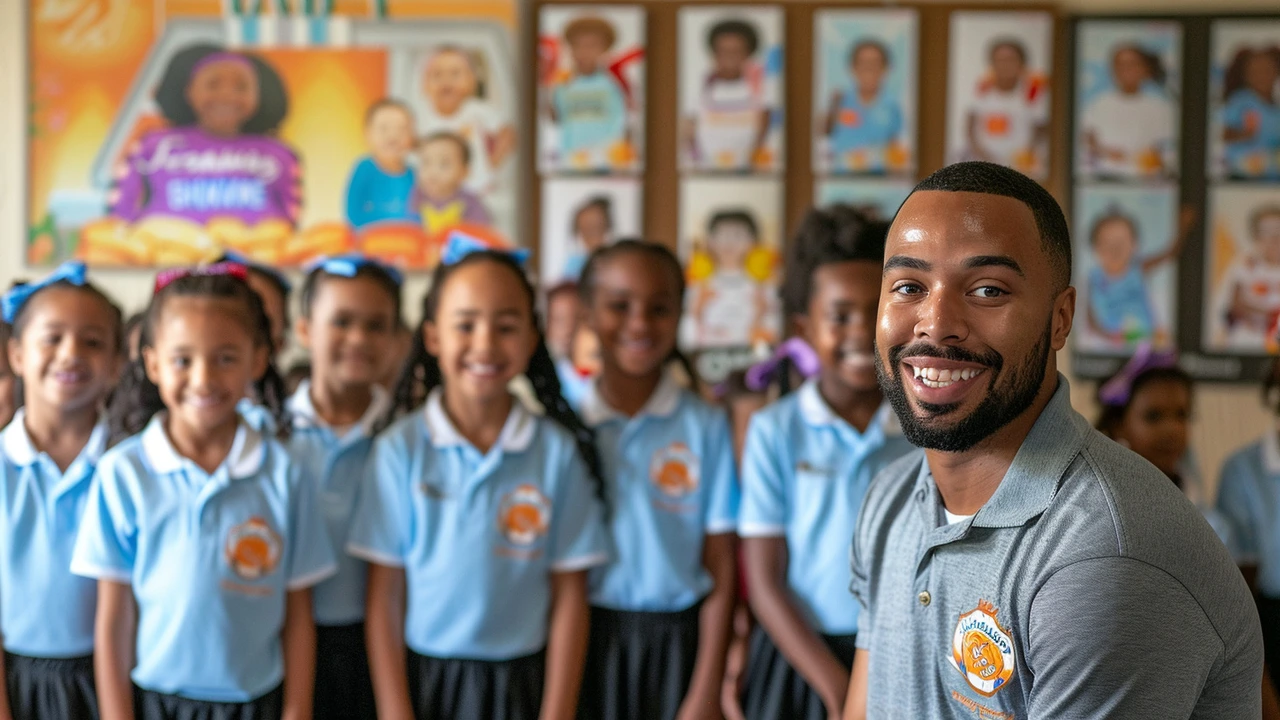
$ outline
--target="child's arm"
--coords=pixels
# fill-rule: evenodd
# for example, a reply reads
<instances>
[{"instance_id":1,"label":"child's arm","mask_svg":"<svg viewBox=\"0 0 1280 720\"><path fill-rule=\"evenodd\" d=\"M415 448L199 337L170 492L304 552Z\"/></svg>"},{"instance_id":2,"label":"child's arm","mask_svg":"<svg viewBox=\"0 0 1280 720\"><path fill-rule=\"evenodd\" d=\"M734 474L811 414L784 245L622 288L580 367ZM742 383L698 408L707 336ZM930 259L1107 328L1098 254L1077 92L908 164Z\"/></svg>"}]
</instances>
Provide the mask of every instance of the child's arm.
<instances>
[{"instance_id":1,"label":"child's arm","mask_svg":"<svg viewBox=\"0 0 1280 720\"><path fill-rule=\"evenodd\" d=\"M552 572L551 579L551 602L543 699L539 715L540 720L571 720L575 717L577 700L581 683L587 647L589 624L586 571Z\"/></svg>"},{"instance_id":2,"label":"child's arm","mask_svg":"<svg viewBox=\"0 0 1280 720\"><path fill-rule=\"evenodd\" d=\"M284 705L283 720L307 720L312 717L316 656L316 631L313 619L311 592L310 588L288 591L282 640L284 648Z\"/></svg>"},{"instance_id":3,"label":"child's arm","mask_svg":"<svg viewBox=\"0 0 1280 720\"><path fill-rule=\"evenodd\" d=\"M1187 238L1194 228L1197 218L1197 211L1192 206L1184 206L1180 212L1179 228L1177 233L1166 250L1162 252L1144 259L1141 266L1144 274L1150 272L1160 265L1176 258L1181 255Z\"/></svg>"},{"instance_id":4,"label":"child's arm","mask_svg":"<svg viewBox=\"0 0 1280 720\"><path fill-rule=\"evenodd\" d=\"M131 585L110 580L99 580L95 630L94 669L100 716L103 720L134 720L133 691L130 673L135 663L137 609Z\"/></svg>"},{"instance_id":5,"label":"child's arm","mask_svg":"<svg viewBox=\"0 0 1280 720\"><path fill-rule=\"evenodd\" d=\"M412 720L413 714L408 685L404 628L406 588L404 569L371 563L368 566L368 595L366 625L366 641L378 717L387 720Z\"/></svg>"},{"instance_id":6,"label":"child's arm","mask_svg":"<svg viewBox=\"0 0 1280 720\"><path fill-rule=\"evenodd\" d=\"M834 91L829 102L828 111L826 114L824 126L822 132L824 135L829 136L833 133L838 121L838 117L840 110L841 93L838 91Z\"/></svg>"},{"instance_id":7,"label":"child's arm","mask_svg":"<svg viewBox=\"0 0 1280 720\"><path fill-rule=\"evenodd\" d=\"M785 537L748 537L744 542L751 608L782 654L820 696L830 716L840 717L848 689L850 675L821 639L805 621L793 603L786 582L788 559Z\"/></svg>"},{"instance_id":8,"label":"child's arm","mask_svg":"<svg viewBox=\"0 0 1280 720\"><path fill-rule=\"evenodd\" d=\"M869 651L858 651L855 655L847 699L845 705L843 720L865 720L866 713L869 661Z\"/></svg>"},{"instance_id":9,"label":"child's arm","mask_svg":"<svg viewBox=\"0 0 1280 720\"><path fill-rule=\"evenodd\" d=\"M677 720L693 720L697 718L719 719L721 715L719 699L724 673L736 593L735 536L729 533L706 536L703 554L703 562L714 582L713 591L704 599L699 615L699 635L696 659L689 690L677 716Z\"/></svg>"}]
</instances>

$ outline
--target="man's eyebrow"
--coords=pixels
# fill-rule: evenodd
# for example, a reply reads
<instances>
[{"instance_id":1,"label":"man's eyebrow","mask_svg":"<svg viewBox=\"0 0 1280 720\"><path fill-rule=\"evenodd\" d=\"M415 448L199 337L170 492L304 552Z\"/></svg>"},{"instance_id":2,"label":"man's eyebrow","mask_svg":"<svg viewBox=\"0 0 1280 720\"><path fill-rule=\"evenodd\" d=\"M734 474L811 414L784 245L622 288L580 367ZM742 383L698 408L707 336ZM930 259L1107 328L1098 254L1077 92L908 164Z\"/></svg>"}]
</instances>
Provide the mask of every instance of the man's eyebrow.
<instances>
[{"instance_id":1,"label":"man's eyebrow","mask_svg":"<svg viewBox=\"0 0 1280 720\"><path fill-rule=\"evenodd\" d=\"M892 270L899 269L908 269L924 271L926 272L932 270L932 265L928 262L921 259L908 256L898 255L894 255L886 260L883 270L886 273Z\"/></svg>"},{"instance_id":2,"label":"man's eyebrow","mask_svg":"<svg viewBox=\"0 0 1280 720\"><path fill-rule=\"evenodd\" d=\"M1019 264L1012 257L1001 255L982 255L969 258L965 260L964 265L967 269L976 269L986 267L1005 267L1015 272L1021 277L1025 277L1025 273Z\"/></svg>"}]
</instances>

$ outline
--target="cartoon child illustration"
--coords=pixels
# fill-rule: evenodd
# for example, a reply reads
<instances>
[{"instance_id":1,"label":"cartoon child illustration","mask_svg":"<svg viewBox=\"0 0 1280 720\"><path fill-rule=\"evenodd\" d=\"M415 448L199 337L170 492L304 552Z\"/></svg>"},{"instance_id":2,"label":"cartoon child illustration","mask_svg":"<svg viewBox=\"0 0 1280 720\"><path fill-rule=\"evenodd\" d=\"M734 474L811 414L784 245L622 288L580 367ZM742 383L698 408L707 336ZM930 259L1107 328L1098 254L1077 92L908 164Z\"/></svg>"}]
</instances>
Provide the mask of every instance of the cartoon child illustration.
<instances>
[{"instance_id":1,"label":"cartoon child illustration","mask_svg":"<svg viewBox=\"0 0 1280 720\"><path fill-rule=\"evenodd\" d=\"M852 84L844 90L832 93L823 131L829 137L833 166L854 172L879 173L902 166L901 158L894 158L894 150L901 152L900 138L903 128L903 115L898 100L883 87L891 62L889 51L881 42L871 39L856 42L849 53L848 60Z\"/></svg>"},{"instance_id":2,"label":"cartoon child illustration","mask_svg":"<svg viewBox=\"0 0 1280 720\"><path fill-rule=\"evenodd\" d=\"M490 214L478 197L464 187L471 162L470 145L459 135L449 132L437 132L419 141L417 181L410 203L420 214L428 236L432 237L462 223L484 226L490 225L492 221Z\"/></svg>"},{"instance_id":3,"label":"cartoon child illustration","mask_svg":"<svg viewBox=\"0 0 1280 720\"><path fill-rule=\"evenodd\" d=\"M468 146L471 163L466 185L473 192L484 194L492 190L495 182L494 175L514 153L516 140L515 129L503 120L497 109L485 99L479 61L472 53L458 46L446 45L435 49L427 59L422 77L422 88L428 103L422 119L425 133L451 132L464 139Z\"/></svg>"},{"instance_id":4,"label":"cartoon child illustration","mask_svg":"<svg viewBox=\"0 0 1280 720\"><path fill-rule=\"evenodd\" d=\"M1236 53L1224 76L1223 136L1228 173L1234 177L1280 179L1280 100L1277 96L1277 86L1280 81L1280 45L1263 48L1243 48Z\"/></svg>"},{"instance_id":5,"label":"cartoon child illustration","mask_svg":"<svg viewBox=\"0 0 1280 720\"><path fill-rule=\"evenodd\" d=\"M708 33L707 44L713 60L713 68L703 82L698 95L695 114L685 119L684 140L688 157L693 165L700 168L745 170L759 164L767 165L764 151L770 128L771 109L766 93L766 75L764 67L754 60L760 44L759 32L752 23L739 19L729 19L715 24Z\"/></svg>"},{"instance_id":6,"label":"cartoon child illustration","mask_svg":"<svg viewBox=\"0 0 1280 720\"><path fill-rule=\"evenodd\" d=\"M1250 217L1251 244L1248 252L1239 257L1229 268L1220 287L1216 315L1222 319L1226 337L1225 345L1232 349L1258 352L1263 350L1280 317L1280 205L1271 204L1258 208Z\"/></svg>"},{"instance_id":7,"label":"cartoon child illustration","mask_svg":"<svg viewBox=\"0 0 1280 720\"><path fill-rule=\"evenodd\" d=\"M1088 276L1087 324L1090 332L1116 348L1124 348L1145 340L1161 346L1169 341L1167 329L1160 327L1147 291L1146 276L1161 265L1178 257L1195 219L1194 210L1183 210L1180 231L1164 252L1144 258L1138 254L1140 232L1136 221L1118 208L1111 208L1095 220L1090 233L1093 261Z\"/></svg>"},{"instance_id":8,"label":"cartoon child illustration","mask_svg":"<svg viewBox=\"0 0 1280 720\"><path fill-rule=\"evenodd\" d=\"M374 223L386 221L419 221L417 210L409 204L415 185L415 172L407 163L414 144L414 118L407 105L395 99L381 99L369 107L365 119L365 135L371 153L357 163L348 182L346 197L346 216L351 225L358 229Z\"/></svg>"},{"instance_id":9,"label":"cartoon child illustration","mask_svg":"<svg viewBox=\"0 0 1280 720\"><path fill-rule=\"evenodd\" d=\"M1028 174L1042 175L1046 169L1049 113L1050 109L1047 79L1042 75L1028 71L1026 47L1018 39L1004 38L993 41L988 49L989 73L980 80L970 104L967 116L968 159L983 160L1008 166Z\"/></svg>"},{"instance_id":10,"label":"cartoon child illustration","mask_svg":"<svg viewBox=\"0 0 1280 720\"><path fill-rule=\"evenodd\" d=\"M302 203L301 167L295 152L273 136L287 114L288 103L285 88L278 74L263 60L248 53L231 52L212 44L197 44L182 49L171 58L153 97L169 127L144 134L128 151L126 159L115 170L116 180L108 196L109 215L131 223L155 215L178 216L202 225L215 217L234 217L250 225L270 218L297 225Z\"/></svg>"},{"instance_id":11,"label":"cartoon child illustration","mask_svg":"<svg viewBox=\"0 0 1280 720\"><path fill-rule=\"evenodd\" d=\"M570 253L564 269L564 277L575 280L579 277L588 257L596 250L609 244L612 240L613 221L612 202L608 196L598 195L589 198L574 211L570 228L572 240Z\"/></svg>"},{"instance_id":12,"label":"cartoon child illustration","mask_svg":"<svg viewBox=\"0 0 1280 720\"><path fill-rule=\"evenodd\" d=\"M612 24L600 17L588 16L572 20L564 29L564 38L571 52L573 73L552 90L550 109L552 120L558 125L560 158L573 167L609 167L610 153L627 140L627 102L623 89L605 63L606 56L616 41L616 32Z\"/></svg>"},{"instance_id":13,"label":"cartoon child illustration","mask_svg":"<svg viewBox=\"0 0 1280 720\"><path fill-rule=\"evenodd\" d=\"M777 337L776 303L773 282L773 253L766 248L761 248L758 225L754 217L745 209L716 211L708 222L705 252L696 253L689 265L690 295L686 334L691 336L689 344L695 347L750 347L760 341L772 343Z\"/></svg>"},{"instance_id":14,"label":"cartoon child illustration","mask_svg":"<svg viewBox=\"0 0 1280 720\"><path fill-rule=\"evenodd\" d=\"M1160 175L1168 171L1176 154L1175 111L1166 88L1167 77L1163 62L1159 56L1134 43L1124 43L1113 49L1111 62L1112 86L1095 98L1081 114L1081 135L1086 165L1102 176L1125 178Z\"/></svg>"}]
</instances>

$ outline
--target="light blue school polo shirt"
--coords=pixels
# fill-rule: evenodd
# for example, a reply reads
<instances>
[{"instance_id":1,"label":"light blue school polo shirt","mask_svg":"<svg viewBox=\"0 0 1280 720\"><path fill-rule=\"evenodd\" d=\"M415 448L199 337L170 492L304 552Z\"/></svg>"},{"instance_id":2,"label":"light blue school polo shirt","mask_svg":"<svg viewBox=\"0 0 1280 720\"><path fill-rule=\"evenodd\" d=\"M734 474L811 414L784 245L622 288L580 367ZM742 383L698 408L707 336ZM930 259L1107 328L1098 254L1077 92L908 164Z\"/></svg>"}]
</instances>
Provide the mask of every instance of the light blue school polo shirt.
<instances>
[{"instance_id":1,"label":"light blue school polo shirt","mask_svg":"<svg viewBox=\"0 0 1280 720\"><path fill-rule=\"evenodd\" d=\"M1257 127L1252 138L1226 143L1226 159L1231 170L1244 175L1274 178L1280 176L1280 159L1276 156L1280 151L1280 106L1268 102L1250 88L1240 88L1229 97L1223 108L1223 122L1226 127L1242 131L1250 122ZM1251 158L1259 162L1259 168L1251 168Z\"/></svg>"},{"instance_id":2,"label":"light blue school polo shirt","mask_svg":"<svg viewBox=\"0 0 1280 720\"><path fill-rule=\"evenodd\" d=\"M82 450L64 474L47 454L37 450L24 426L25 412L21 408L0 436L0 624L5 650L19 655L47 658L81 657L93 653L96 598L96 582L71 574L70 565L76 536L90 490L95 465L105 448L108 432L105 420L99 422Z\"/></svg>"},{"instance_id":3,"label":"light blue school polo shirt","mask_svg":"<svg viewBox=\"0 0 1280 720\"><path fill-rule=\"evenodd\" d=\"M826 635L854 635L858 630L859 606L849 592L846 574L835 569L847 566L849 544L853 536L862 500L873 477L883 468L914 449L902 436L891 408L885 402L863 434L858 432L834 412L819 393L816 380L807 381L796 391L755 414L751 421L743 455L743 496L738 533L743 537L785 537L788 549L788 584L796 604L811 627Z\"/></svg>"},{"instance_id":4,"label":"light blue school polo shirt","mask_svg":"<svg viewBox=\"0 0 1280 720\"><path fill-rule=\"evenodd\" d=\"M856 150L882 151L891 143L896 140L902 131L903 121L899 104L892 95L882 90L871 103L863 103L855 87L842 92L836 120L830 138L832 152L842 154ZM873 169L883 169L883 156L876 156Z\"/></svg>"},{"instance_id":5,"label":"light blue school polo shirt","mask_svg":"<svg viewBox=\"0 0 1280 720\"><path fill-rule=\"evenodd\" d=\"M1263 596L1280 599L1280 436L1274 428L1269 428L1262 438L1229 456L1222 469L1216 507L1230 528L1231 548L1239 565L1257 565L1257 589Z\"/></svg>"},{"instance_id":6,"label":"light blue school polo shirt","mask_svg":"<svg viewBox=\"0 0 1280 720\"><path fill-rule=\"evenodd\" d=\"M314 619L319 626L338 626L359 623L364 620L367 570L365 562L346 553L345 547L358 492L365 475L365 468L372 446L374 427L390 408L389 394L383 389L374 385L372 402L358 424L337 432L318 416L310 396L310 381L303 381L287 403L293 430L288 442L288 448L304 479L313 484L338 563L338 573L313 587Z\"/></svg>"},{"instance_id":7,"label":"light blue school polo shirt","mask_svg":"<svg viewBox=\"0 0 1280 720\"><path fill-rule=\"evenodd\" d=\"M553 101L560 129L560 144L562 153L571 153L580 150L605 150L613 143L624 140L626 127L626 100L618 83L608 72L601 71L588 75L577 75L553 90Z\"/></svg>"},{"instance_id":8,"label":"light blue school polo shirt","mask_svg":"<svg viewBox=\"0 0 1280 720\"><path fill-rule=\"evenodd\" d=\"M533 415L516 400L495 445L482 455L456 430L444 411L440 389L435 389L422 410L400 419L376 439L367 478L361 492L348 543L348 552L378 565L404 568L407 588L406 644L413 652L432 657L501 661L532 655L546 646L552 573L584 571L609 560L600 503L570 434L547 419Z\"/></svg>"},{"instance_id":9,"label":"light blue school polo shirt","mask_svg":"<svg viewBox=\"0 0 1280 720\"><path fill-rule=\"evenodd\" d=\"M593 605L625 611L674 612L689 608L711 591L715 583L703 564L704 536L735 531L740 499L728 422L724 411L710 406L665 375L640 413L630 419L607 405L592 382L583 402L583 418L594 430L605 468L609 508L608 527L616 557L609 563L590 572L590 600Z\"/></svg>"},{"instance_id":10,"label":"light blue school polo shirt","mask_svg":"<svg viewBox=\"0 0 1280 720\"><path fill-rule=\"evenodd\" d=\"M262 433L274 435L277 429L277 421L271 410L264 405L246 396L237 403L237 411L250 427Z\"/></svg>"},{"instance_id":11,"label":"light blue school polo shirt","mask_svg":"<svg viewBox=\"0 0 1280 720\"><path fill-rule=\"evenodd\" d=\"M242 423L226 460L211 476L175 450L165 431L162 412L141 432L108 451L100 461L71 566L78 575L130 584L139 610L133 682L144 689L209 702L245 702L266 694L283 681L282 633L287 592L311 587L337 570L311 483L305 482L284 446Z\"/></svg>"}]
</instances>

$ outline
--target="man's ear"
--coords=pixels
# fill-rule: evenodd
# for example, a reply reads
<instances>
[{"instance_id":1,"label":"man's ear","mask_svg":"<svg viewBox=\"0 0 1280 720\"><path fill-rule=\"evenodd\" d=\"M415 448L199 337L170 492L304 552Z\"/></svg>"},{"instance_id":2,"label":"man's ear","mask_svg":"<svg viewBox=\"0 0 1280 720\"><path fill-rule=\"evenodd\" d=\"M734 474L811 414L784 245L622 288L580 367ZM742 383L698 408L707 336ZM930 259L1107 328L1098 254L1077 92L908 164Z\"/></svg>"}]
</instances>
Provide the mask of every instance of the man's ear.
<instances>
[{"instance_id":1,"label":"man's ear","mask_svg":"<svg viewBox=\"0 0 1280 720\"><path fill-rule=\"evenodd\" d=\"M1077 292L1073 286L1068 286L1057 297L1054 301L1052 320L1052 350L1059 351L1066 347L1067 339L1073 327Z\"/></svg>"}]
</instances>

